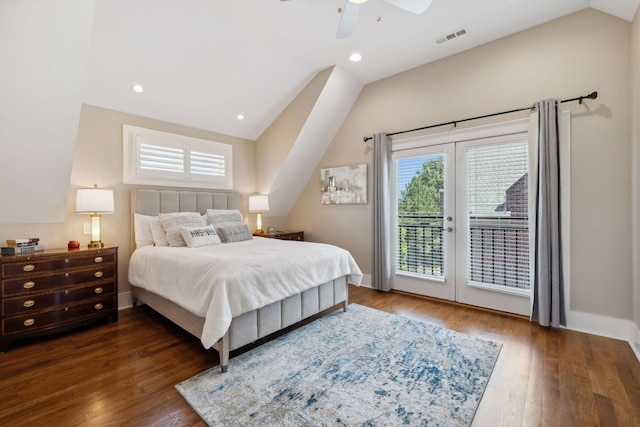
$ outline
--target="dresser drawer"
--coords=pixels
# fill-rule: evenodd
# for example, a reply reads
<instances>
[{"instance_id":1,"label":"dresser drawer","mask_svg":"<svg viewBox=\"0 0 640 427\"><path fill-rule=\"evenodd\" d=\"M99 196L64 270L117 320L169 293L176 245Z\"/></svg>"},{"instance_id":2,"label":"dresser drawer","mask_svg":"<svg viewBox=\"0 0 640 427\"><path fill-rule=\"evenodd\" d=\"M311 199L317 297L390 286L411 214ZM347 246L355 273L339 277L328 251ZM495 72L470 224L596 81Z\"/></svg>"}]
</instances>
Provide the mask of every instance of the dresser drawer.
<instances>
[{"instance_id":1,"label":"dresser drawer","mask_svg":"<svg viewBox=\"0 0 640 427\"><path fill-rule=\"evenodd\" d=\"M105 312L114 309L116 300L115 295L111 295L92 299L80 304L62 306L42 312L3 318L2 325L3 335L9 335L58 326L64 323L86 318L89 319L93 316L102 316L106 314Z\"/></svg>"},{"instance_id":2,"label":"dresser drawer","mask_svg":"<svg viewBox=\"0 0 640 427\"><path fill-rule=\"evenodd\" d=\"M115 282L110 282L95 284L91 286L70 288L42 294L22 296L2 299L2 316L11 316L32 313L45 310L59 305L82 301L99 296L115 295Z\"/></svg>"},{"instance_id":3,"label":"dresser drawer","mask_svg":"<svg viewBox=\"0 0 640 427\"><path fill-rule=\"evenodd\" d=\"M41 258L37 256L26 256L18 262L8 263L2 265L2 278L12 277L31 276L52 271L58 271L104 264L115 263L116 259L116 252L112 250L104 250L102 251L92 251L80 256L62 256Z\"/></svg>"},{"instance_id":4,"label":"dresser drawer","mask_svg":"<svg viewBox=\"0 0 640 427\"><path fill-rule=\"evenodd\" d=\"M99 280L113 279L115 276L116 268L114 264L108 264L106 265L98 265L88 269L65 271L55 271L47 275L40 276L34 275L23 278L15 278L7 279L2 281L2 296L6 297L30 294L39 293L57 288L92 282Z\"/></svg>"}]
</instances>

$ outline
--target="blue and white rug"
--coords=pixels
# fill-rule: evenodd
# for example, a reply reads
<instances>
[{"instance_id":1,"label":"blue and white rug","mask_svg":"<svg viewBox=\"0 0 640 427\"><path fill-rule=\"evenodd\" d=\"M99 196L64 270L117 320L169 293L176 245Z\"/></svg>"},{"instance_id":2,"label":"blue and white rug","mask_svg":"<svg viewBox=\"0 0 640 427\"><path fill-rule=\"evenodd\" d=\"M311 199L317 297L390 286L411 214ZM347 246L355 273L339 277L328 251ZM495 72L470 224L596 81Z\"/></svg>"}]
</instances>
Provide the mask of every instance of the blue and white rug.
<instances>
[{"instance_id":1,"label":"blue and white rug","mask_svg":"<svg viewBox=\"0 0 640 427\"><path fill-rule=\"evenodd\" d=\"M228 372L223 374L217 366L179 384L175 387L200 416L211 426L465 426L470 425L500 351L501 345L421 322L351 303L347 312L337 311L231 359Z\"/></svg>"}]
</instances>

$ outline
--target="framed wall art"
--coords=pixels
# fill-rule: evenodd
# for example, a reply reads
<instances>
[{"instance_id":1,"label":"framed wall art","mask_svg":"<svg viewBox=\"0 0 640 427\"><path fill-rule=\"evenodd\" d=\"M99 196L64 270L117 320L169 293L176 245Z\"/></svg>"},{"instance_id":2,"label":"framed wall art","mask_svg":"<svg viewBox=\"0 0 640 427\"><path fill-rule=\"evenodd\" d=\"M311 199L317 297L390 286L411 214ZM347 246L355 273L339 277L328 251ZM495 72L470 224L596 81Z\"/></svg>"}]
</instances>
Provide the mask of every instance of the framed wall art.
<instances>
[{"instance_id":1,"label":"framed wall art","mask_svg":"<svg viewBox=\"0 0 640 427\"><path fill-rule=\"evenodd\" d=\"M356 165L321 169L321 204L367 204L367 164Z\"/></svg>"}]
</instances>

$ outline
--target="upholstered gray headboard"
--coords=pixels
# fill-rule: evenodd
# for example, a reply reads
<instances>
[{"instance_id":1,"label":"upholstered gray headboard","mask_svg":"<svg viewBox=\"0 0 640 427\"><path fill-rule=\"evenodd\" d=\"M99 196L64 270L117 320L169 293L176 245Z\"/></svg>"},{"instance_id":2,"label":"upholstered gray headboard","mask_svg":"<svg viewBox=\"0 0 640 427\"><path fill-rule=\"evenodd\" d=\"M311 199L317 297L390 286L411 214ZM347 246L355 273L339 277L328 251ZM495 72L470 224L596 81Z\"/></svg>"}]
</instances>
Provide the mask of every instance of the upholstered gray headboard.
<instances>
[{"instance_id":1,"label":"upholstered gray headboard","mask_svg":"<svg viewBox=\"0 0 640 427\"><path fill-rule=\"evenodd\" d=\"M136 248L134 232L134 225L133 214L137 213L145 215L155 216L160 213L183 212L198 212L202 214L206 213L207 209L241 209L241 202L242 198L239 193L221 193L201 191L173 191L167 190L133 189L131 192L131 246L132 250Z\"/></svg>"},{"instance_id":2,"label":"upholstered gray headboard","mask_svg":"<svg viewBox=\"0 0 640 427\"><path fill-rule=\"evenodd\" d=\"M241 209L241 195L237 193L220 193L200 191L177 191L142 189L135 189L131 191L131 212L154 216L160 213L181 212L198 212L202 214L206 213L207 209Z\"/></svg>"}]
</instances>

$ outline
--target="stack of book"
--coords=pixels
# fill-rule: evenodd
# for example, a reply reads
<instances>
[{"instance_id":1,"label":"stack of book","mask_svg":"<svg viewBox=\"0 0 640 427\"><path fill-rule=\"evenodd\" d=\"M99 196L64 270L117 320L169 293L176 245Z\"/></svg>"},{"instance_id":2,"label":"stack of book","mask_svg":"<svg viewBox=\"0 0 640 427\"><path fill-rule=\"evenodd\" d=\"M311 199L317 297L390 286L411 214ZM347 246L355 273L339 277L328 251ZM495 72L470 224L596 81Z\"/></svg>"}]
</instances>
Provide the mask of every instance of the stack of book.
<instances>
[{"instance_id":1,"label":"stack of book","mask_svg":"<svg viewBox=\"0 0 640 427\"><path fill-rule=\"evenodd\" d=\"M0 248L0 253L3 255L9 255L39 252L44 250L44 246L39 243L39 238L24 238L22 239L10 239L6 240L6 246Z\"/></svg>"}]
</instances>

